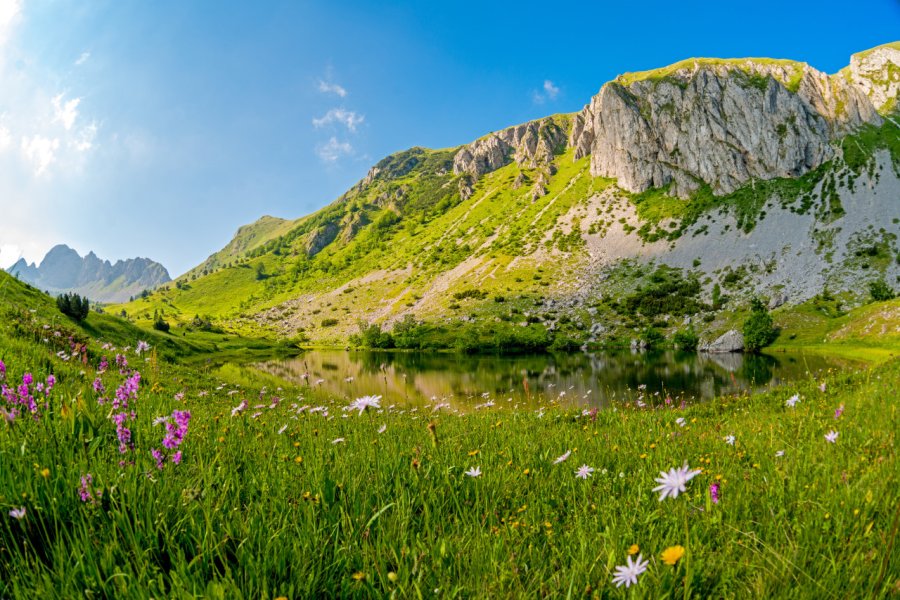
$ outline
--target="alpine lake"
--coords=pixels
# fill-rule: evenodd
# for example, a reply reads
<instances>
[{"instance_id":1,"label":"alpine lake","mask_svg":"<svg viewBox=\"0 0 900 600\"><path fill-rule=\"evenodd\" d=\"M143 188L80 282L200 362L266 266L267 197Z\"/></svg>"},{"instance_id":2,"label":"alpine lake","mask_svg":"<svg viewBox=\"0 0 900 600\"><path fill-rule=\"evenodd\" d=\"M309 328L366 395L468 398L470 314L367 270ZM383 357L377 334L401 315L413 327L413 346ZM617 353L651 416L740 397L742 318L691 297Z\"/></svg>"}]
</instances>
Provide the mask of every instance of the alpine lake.
<instances>
[{"instance_id":1,"label":"alpine lake","mask_svg":"<svg viewBox=\"0 0 900 600\"><path fill-rule=\"evenodd\" d=\"M717 396L755 393L797 380L816 380L826 373L864 367L863 363L837 357L795 353L761 354L698 354L673 351L512 355L461 355L456 353L326 350L308 350L296 356L251 363L225 363L211 367L213 372L248 385L264 385L272 389L283 387L317 389L315 395L347 399L379 394L388 405L433 406L440 403L454 410L471 411L488 402L535 408L551 404L588 408L602 408L614 400L632 400L654 404L706 401Z\"/></svg>"}]
</instances>

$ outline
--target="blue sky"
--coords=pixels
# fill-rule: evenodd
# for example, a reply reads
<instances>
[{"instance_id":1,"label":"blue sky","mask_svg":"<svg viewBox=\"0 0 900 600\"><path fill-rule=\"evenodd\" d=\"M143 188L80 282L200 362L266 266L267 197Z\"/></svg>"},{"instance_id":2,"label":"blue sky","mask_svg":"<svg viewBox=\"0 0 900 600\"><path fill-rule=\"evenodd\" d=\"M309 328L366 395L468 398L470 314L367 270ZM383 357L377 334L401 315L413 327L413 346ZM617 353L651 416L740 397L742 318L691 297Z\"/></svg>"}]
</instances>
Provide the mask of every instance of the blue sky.
<instances>
[{"instance_id":1,"label":"blue sky","mask_svg":"<svg viewBox=\"0 0 900 600\"><path fill-rule=\"evenodd\" d=\"M0 0L0 267L21 256L37 262L53 244L62 243L112 259L149 255L178 275L226 244L237 227L266 214L295 219L335 200L384 155L412 146L445 147L465 143L495 129L545 115L579 110L604 83L619 73L658 67L692 56L766 56L802 60L829 73L847 65L851 53L900 38L899 0L861 0L854 3L759 1L752 4L717 2L360 2L305 2Z\"/></svg>"}]
</instances>

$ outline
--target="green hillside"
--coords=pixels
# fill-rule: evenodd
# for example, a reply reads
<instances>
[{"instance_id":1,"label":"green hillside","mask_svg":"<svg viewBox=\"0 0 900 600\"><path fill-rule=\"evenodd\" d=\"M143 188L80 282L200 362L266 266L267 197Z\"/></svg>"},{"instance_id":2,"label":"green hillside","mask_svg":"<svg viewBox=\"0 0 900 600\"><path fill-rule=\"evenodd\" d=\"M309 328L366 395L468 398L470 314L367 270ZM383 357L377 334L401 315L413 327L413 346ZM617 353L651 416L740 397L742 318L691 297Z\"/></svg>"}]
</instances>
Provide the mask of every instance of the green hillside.
<instances>
[{"instance_id":1,"label":"green hillside","mask_svg":"<svg viewBox=\"0 0 900 600\"><path fill-rule=\"evenodd\" d=\"M775 203L794 213L809 213L833 221L834 192L819 182L853 187L853 180L872 166L876 154L888 150L896 169L900 170L897 127L890 121L879 129L866 129L843 140L844 154L804 178L773 180L717 198L704 189L687 201L668 197L663 190L631 195L617 188L614 181L589 175L589 156L574 161L571 149L560 149L549 164L532 168L512 162L472 182L473 194L463 201L459 189L472 178L452 173L453 149L435 151L417 148L390 156L375 166L371 180L364 180L331 205L296 221L266 219L244 228L227 248L179 280L127 305L109 308L147 327L158 313L174 324L187 326L199 315L229 332L253 336L300 337L321 345L342 345L358 331L360 319L389 329L406 316L456 331L472 322L535 323L553 328L557 337L585 342L589 322L603 322L607 343L624 343L651 325L672 336L681 326L681 321L660 320L674 311L627 310L629 295L662 293L652 256L703 233L706 224L731 215L745 232L753 230ZM691 265L665 272L675 280L701 283L690 294L695 311L689 313L697 330L712 332L729 311L742 311L751 292L739 293L757 267L751 264L713 273L704 270L702 251ZM709 291L720 282L732 304L713 308ZM888 239L884 248L886 258L871 277L890 267L897 240ZM615 252L608 260L597 261L609 247Z\"/></svg>"}]
</instances>

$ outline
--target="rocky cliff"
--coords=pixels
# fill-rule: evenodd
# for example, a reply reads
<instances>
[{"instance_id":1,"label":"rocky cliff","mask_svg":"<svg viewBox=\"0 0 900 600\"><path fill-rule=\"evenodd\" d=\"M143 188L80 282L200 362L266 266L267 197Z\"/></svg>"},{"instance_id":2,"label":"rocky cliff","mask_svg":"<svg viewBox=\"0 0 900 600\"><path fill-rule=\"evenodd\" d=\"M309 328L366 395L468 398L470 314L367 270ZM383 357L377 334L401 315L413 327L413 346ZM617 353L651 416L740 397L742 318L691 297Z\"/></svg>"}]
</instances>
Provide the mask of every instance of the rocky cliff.
<instances>
[{"instance_id":1,"label":"rocky cliff","mask_svg":"<svg viewBox=\"0 0 900 600\"><path fill-rule=\"evenodd\" d=\"M98 258L92 251L82 258L76 251L65 245L57 245L50 250L38 267L21 259L6 271L34 286L52 293L76 292L98 302L122 302L146 289L154 288L171 280L168 272L162 265L147 258L120 260L114 263Z\"/></svg>"},{"instance_id":2,"label":"rocky cliff","mask_svg":"<svg viewBox=\"0 0 900 600\"><path fill-rule=\"evenodd\" d=\"M893 110L900 82L900 47L892 44L854 55L849 66L838 74L828 75L800 62L765 59L691 59L654 71L625 74L604 85L584 109L570 118L550 117L501 130L460 148L453 160L453 173L469 175L459 186L464 197L470 194L473 180L513 162L531 168L548 164L553 155L570 146L576 161L590 154L591 175L616 178L620 187L633 193L667 186L672 195L685 198L705 184L717 195L727 194L754 180L801 176L834 157L834 141L866 124L881 125L882 115Z\"/></svg>"}]
</instances>

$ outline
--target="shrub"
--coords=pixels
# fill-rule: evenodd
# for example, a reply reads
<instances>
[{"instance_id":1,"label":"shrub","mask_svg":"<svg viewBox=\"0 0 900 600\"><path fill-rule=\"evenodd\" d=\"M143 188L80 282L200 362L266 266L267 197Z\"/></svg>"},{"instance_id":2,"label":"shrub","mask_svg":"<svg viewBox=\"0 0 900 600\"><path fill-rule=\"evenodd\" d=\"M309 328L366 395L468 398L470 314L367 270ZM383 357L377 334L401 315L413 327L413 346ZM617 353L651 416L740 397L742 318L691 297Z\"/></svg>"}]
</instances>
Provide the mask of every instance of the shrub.
<instances>
[{"instance_id":1,"label":"shrub","mask_svg":"<svg viewBox=\"0 0 900 600\"><path fill-rule=\"evenodd\" d=\"M481 290L475 289L469 289L463 291L454 293L452 297L456 300L462 300L468 298L472 298L478 300L482 300L487 297L487 293Z\"/></svg>"},{"instance_id":2,"label":"shrub","mask_svg":"<svg viewBox=\"0 0 900 600\"><path fill-rule=\"evenodd\" d=\"M774 326L772 318L765 306L759 299L755 298L751 302L751 314L745 321L743 327L743 332L745 349L749 352L754 353L771 344L777 337L777 331Z\"/></svg>"},{"instance_id":3,"label":"shrub","mask_svg":"<svg viewBox=\"0 0 900 600\"><path fill-rule=\"evenodd\" d=\"M163 316L157 315L153 323L153 329L163 332L169 332L170 328L170 324L161 317Z\"/></svg>"},{"instance_id":4,"label":"shrub","mask_svg":"<svg viewBox=\"0 0 900 600\"><path fill-rule=\"evenodd\" d=\"M690 329L680 330L675 333L672 340L679 349L686 352L692 352L697 349L699 342L699 337L695 331L691 327Z\"/></svg>"},{"instance_id":5,"label":"shrub","mask_svg":"<svg viewBox=\"0 0 900 600\"><path fill-rule=\"evenodd\" d=\"M86 298L74 293L67 293L57 297L57 306L62 313L77 321L81 321L85 319L89 312L89 300Z\"/></svg>"},{"instance_id":6,"label":"shrub","mask_svg":"<svg viewBox=\"0 0 900 600\"><path fill-rule=\"evenodd\" d=\"M870 282L869 286L869 290L872 300L877 302L880 301L892 300L896 295L894 291L886 282L883 278Z\"/></svg>"},{"instance_id":7,"label":"shrub","mask_svg":"<svg viewBox=\"0 0 900 600\"><path fill-rule=\"evenodd\" d=\"M381 326L376 323L368 323L361 320L358 322L359 334L350 336L350 342L357 346L376 349L387 349L395 347L394 339L390 333L382 331Z\"/></svg>"},{"instance_id":8,"label":"shrub","mask_svg":"<svg viewBox=\"0 0 900 600\"><path fill-rule=\"evenodd\" d=\"M326 318L322 320L321 325L323 327L330 327L335 326L339 323L338 319L334 318Z\"/></svg>"}]
</instances>

